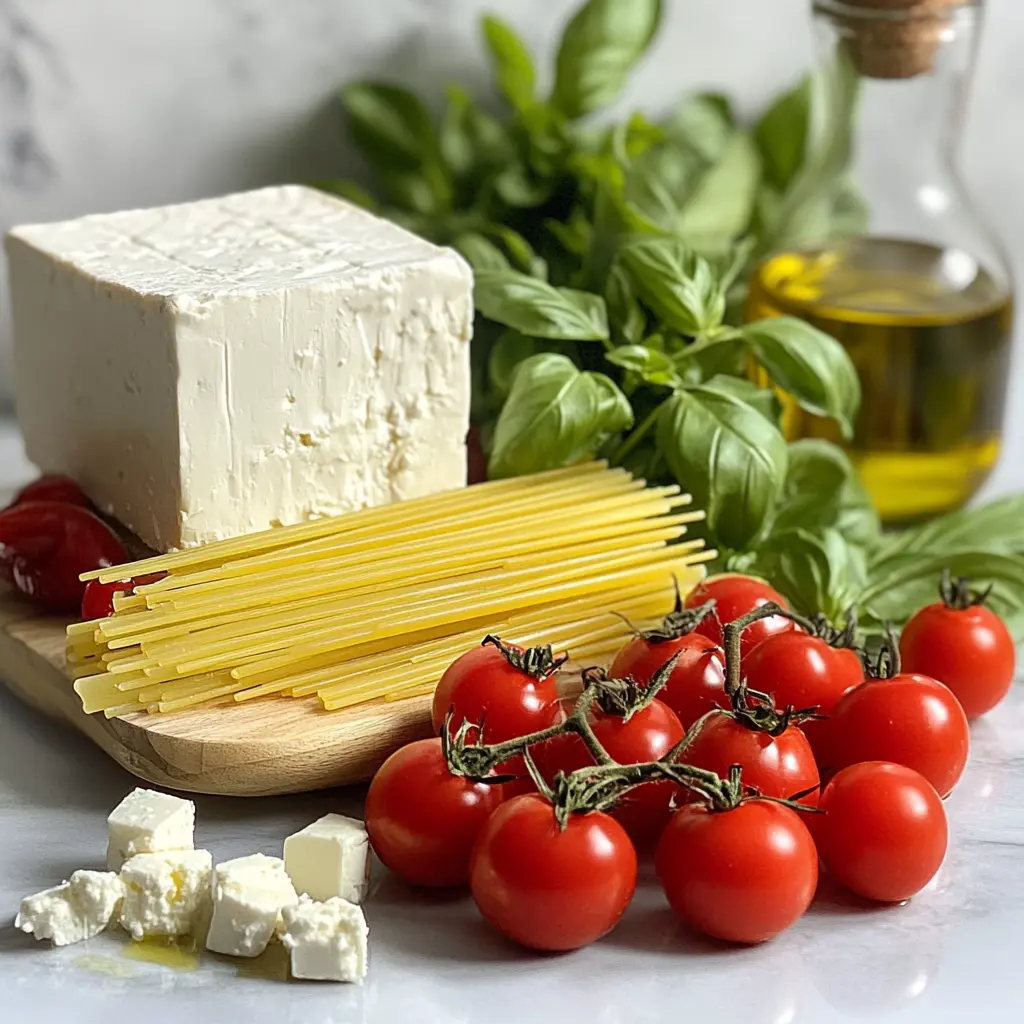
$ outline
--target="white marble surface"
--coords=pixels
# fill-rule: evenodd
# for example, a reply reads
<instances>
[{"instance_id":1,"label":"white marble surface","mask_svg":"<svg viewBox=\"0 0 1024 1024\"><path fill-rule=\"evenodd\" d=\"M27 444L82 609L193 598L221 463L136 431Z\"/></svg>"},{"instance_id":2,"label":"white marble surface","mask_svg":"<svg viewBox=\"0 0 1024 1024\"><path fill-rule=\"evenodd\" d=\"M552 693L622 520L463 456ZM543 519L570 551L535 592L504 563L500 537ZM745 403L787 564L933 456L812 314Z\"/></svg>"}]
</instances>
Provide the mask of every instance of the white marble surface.
<instances>
[{"instance_id":1,"label":"white marble surface","mask_svg":"<svg viewBox=\"0 0 1024 1024\"><path fill-rule=\"evenodd\" d=\"M56 951L16 931L11 924L20 896L50 886L77 868L103 866L106 814L135 781L81 736L26 709L0 688L0 1022L62 1024L141 1020L149 1024L235 1024L468 1024L485 1020L500 1024L653 1024L677 1020L692 1024L823 1024L852 1020L909 1024L1002 1024L1021 1020L1024 985L1017 952L1024 932L1024 686L1018 685L1006 703L973 729L973 750L967 772L948 803L953 843L945 864L929 888L905 906L885 908L856 904L826 886L806 917L776 941L755 949L735 949L691 935L672 917L648 871L633 904L614 933L586 950L563 956L533 956L503 941L480 919L468 897L423 897L378 869L366 908L371 935L370 974L362 988L240 977L234 962L206 955L197 971L179 971L124 959L125 937L109 935ZM198 798L197 842L221 859L257 851L279 855L283 837L325 812L359 813L360 792L351 790L272 799ZM29 473L11 425L0 425L0 500Z\"/></svg>"}]
</instances>

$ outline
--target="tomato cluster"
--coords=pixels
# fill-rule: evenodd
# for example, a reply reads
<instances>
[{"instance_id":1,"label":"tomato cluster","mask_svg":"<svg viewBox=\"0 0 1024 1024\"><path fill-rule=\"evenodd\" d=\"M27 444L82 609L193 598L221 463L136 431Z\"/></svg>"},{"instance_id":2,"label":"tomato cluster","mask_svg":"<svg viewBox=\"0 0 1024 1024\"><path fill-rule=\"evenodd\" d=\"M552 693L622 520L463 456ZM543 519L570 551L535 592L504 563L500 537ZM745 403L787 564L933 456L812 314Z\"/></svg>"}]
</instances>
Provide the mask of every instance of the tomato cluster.
<instances>
[{"instance_id":1,"label":"tomato cluster","mask_svg":"<svg viewBox=\"0 0 1024 1024\"><path fill-rule=\"evenodd\" d=\"M691 927L724 940L750 944L771 938L799 918L814 898L820 867L861 898L898 903L920 891L935 875L947 851L947 822L942 802L964 771L969 745L968 720L998 702L1012 679L1014 647L1004 624L961 584L944 581L942 603L922 609L908 625L899 648L891 634L874 663L855 649L855 623L840 633L821 618L809 621L789 613L783 597L758 579L729 575L706 582L655 629L636 634L615 657L608 672L586 670L582 695L574 702L560 696L551 648L523 649L490 637L447 669L434 695L433 723L439 737L407 745L384 762L367 792L366 823L374 850L392 871L413 884L434 887L468 886L481 913L504 934L531 949L570 950L592 942L616 926L637 886L638 856L652 850L657 877L670 905Z\"/></svg>"}]
</instances>

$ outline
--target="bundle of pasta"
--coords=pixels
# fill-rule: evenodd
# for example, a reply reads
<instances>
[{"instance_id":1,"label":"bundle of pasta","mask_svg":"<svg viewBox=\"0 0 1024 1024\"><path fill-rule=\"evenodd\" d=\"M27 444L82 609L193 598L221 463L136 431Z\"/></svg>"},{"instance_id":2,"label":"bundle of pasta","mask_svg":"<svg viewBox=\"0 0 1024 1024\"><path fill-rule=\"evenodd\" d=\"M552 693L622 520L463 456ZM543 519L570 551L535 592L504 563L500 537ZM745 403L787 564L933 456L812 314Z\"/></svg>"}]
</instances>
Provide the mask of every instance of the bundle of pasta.
<instances>
[{"instance_id":1,"label":"bundle of pasta","mask_svg":"<svg viewBox=\"0 0 1024 1024\"><path fill-rule=\"evenodd\" d=\"M699 540L679 540L702 512L680 509L691 501L676 486L650 488L624 471L595 462L533 476L501 481L222 541L86 574L105 582L164 574L115 599L111 617L68 627L67 661L85 710L114 717L142 710L168 712L214 702L233 703L271 695L302 697L316 694L328 711L382 698L392 700L431 692L447 663L490 631L520 644L549 643L580 661L607 655L623 642L628 630L624 617L640 623L663 615L673 604L676 582L687 591L697 582L710 555Z\"/></svg>"}]
</instances>

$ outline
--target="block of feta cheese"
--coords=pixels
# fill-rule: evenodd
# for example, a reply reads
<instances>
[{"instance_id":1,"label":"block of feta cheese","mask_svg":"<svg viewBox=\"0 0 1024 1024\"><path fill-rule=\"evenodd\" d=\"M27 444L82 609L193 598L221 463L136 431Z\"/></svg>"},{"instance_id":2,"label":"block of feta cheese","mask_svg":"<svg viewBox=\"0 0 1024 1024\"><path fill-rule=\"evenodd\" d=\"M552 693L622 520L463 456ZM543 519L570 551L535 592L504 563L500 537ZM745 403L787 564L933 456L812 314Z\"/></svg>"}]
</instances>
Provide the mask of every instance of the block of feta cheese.
<instances>
[{"instance_id":1,"label":"block of feta cheese","mask_svg":"<svg viewBox=\"0 0 1024 1024\"><path fill-rule=\"evenodd\" d=\"M324 816L286 839L284 845L284 864L297 892L320 902L338 896L352 903L361 903L369 881L370 859L368 837L363 821L333 813Z\"/></svg>"},{"instance_id":2,"label":"block of feta cheese","mask_svg":"<svg viewBox=\"0 0 1024 1024\"><path fill-rule=\"evenodd\" d=\"M368 930L361 907L336 897L320 903L304 897L298 903L282 911L281 940L289 952L292 977L300 979L361 982L367 971L367 946Z\"/></svg>"},{"instance_id":3,"label":"block of feta cheese","mask_svg":"<svg viewBox=\"0 0 1024 1024\"><path fill-rule=\"evenodd\" d=\"M212 886L212 916L206 940L207 948L215 952L235 956L254 957L262 953L278 927L283 909L296 903L298 898L280 858L255 854L220 863L215 869Z\"/></svg>"},{"instance_id":4,"label":"block of feta cheese","mask_svg":"<svg viewBox=\"0 0 1024 1024\"><path fill-rule=\"evenodd\" d=\"M125 861L140 853L159 852L192 849L194 844L195 805L191 801L155 791L136 788L108 816L108 842L107 865L109 870L118 872Z\"/></svg>"},{"instance_id":5,"label":"block of feta cheese","mask_svg":"<svg viewBox=\"0 0 1024 1024\"><path fill-rule=\"evenodd\" d=\"M162 551L464 486L469 406L469 344L473 314L471 270L462 258L344 201L306 187L284 186L163 208L90 216L67 222L15 228L6 240L12 296L17 406L28 455L43 471L70 474L102 510L112 514L150 546Z\"/></svg>"},{"instance_id":6,"label":"block of feta cheese","mask_svg":"<svg viewBox=\"0 0 1024 1024\"><path fill-rule=\"evenodd\" d=\"M81 870L73 873L69 881L22 900L14 926L41 939L50 939L55 946L62 946L90 938L102 932L119 911L124 891L122 881L116 873Z\"/></svg>"},{"instance_id":7,"label":"block of feta cheese","mask_svg":"<svg viewBox=\"0 0 1024 1024\"><path fill-rule=\"evenodd\" d=\"M178 936L193 933L209 909L212 861L211 854L204 850L183 850L174 852L139 854L127 861L120 871L125 893L120 912L120 924L137 940L147 936Z\"/></svg>"}]
</instances>

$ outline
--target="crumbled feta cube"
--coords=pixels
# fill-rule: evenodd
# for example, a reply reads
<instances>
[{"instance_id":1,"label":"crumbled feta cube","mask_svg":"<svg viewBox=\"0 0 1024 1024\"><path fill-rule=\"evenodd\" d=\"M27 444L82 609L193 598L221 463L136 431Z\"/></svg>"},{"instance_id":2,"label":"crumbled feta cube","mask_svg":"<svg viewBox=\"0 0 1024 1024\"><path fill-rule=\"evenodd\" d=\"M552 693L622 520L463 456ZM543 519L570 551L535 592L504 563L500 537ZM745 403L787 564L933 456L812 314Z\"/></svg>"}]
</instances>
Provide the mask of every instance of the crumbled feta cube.
<instances>
[{"instance_id":1,"label":"crumbled feta cube","mask_svg":"<svg viewBox=\"0 0 1024 1024\"><path fill-rule=\"evenodd\" d=\"M58 947L93 937L104 930L118 911L123 897L123 886L118 874L83 870L74 872L69 881L22 900L15 926L39 939L49 939Z\"/></svg>"},{"instance_id":2,"label":"crumbled feta cube","mask_svg":"<svg viewBox=\"0 0 1024 1024\"><path fill-rule=\"evenodd\" d=\"M320 902L338 896L351 903L361 903L368 885L370 861L368 838L364 823L356 819L333 813L324 816L286 839L284 845L284 864L296 891Z\"/></svg>"},{"instance_id":3,"label":"crumbled feta cube","mask_svg":"<svg viewBox=\"0 0 1024 1024\"><path fill-rule=\"evenodd\" d=\"M209 904L212 858L209 852L202 850L186 850L173 852L139 854L126 862L121 870L121 879L124 884L124 896L120 916L121 925L137 940L145 936L176 936L190 934L202 918Z\"/></svg>"},{"instance_id":4,"label":"crumbled feta cube","mask_svg":"<svg viewBox=\"0 0 1024 1024\"><path fill-rule=\"evenodd\" d=\"M110 871L119 871L124 862L140 853L191 850L194 844L195 805L191 801L155 791L137 788L120 802L108 818L109 837L108 842L107 865Z\"/></svg>"},{"instance_id":5,"label":"crumbled feta cube","mask_svg":"<svg viewBox=\"0 0 1024 1024\"><path fill-rule=\"evenodd\" d=\"M72 475L101 509L115 516L150 546L162 551L464 486L470 391L469 344L473 324L472 273L463 258L336 197L305 187L283 186L157 209L95 215L62 223L17 227L6 242L12 296L17 407L27 452L40 469Z\"/></svg>"},{"instance_id":6,"label":"crumbled feta cube","mask_svg":"<svg viewBox=\"0 0 1024 1024\"><path fill-rule=\"evenodd\" d=\"M253 957L262 953L278 927L282 909L296 903L298 898L281 859L257 854L220 863L214 873L212 892L213 909L205 946L212 951L229 955Z\"/></svg>"},{"instance_id":7,"label":"crumbled feta cube","mask_svg":"<svg viewBox=\"0 0 1024 1024\"><path fill-rule=\"evenodd\" d=\"M367 945L368 929L361 908L338 897L315 903L304 896L297 905L283 909L282 916L281 941L290 953L292 977L303 979L361 982L367 971Z\"/></svg>"}]
</instances>

